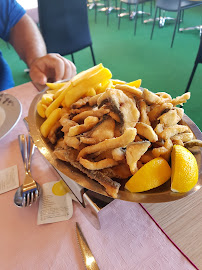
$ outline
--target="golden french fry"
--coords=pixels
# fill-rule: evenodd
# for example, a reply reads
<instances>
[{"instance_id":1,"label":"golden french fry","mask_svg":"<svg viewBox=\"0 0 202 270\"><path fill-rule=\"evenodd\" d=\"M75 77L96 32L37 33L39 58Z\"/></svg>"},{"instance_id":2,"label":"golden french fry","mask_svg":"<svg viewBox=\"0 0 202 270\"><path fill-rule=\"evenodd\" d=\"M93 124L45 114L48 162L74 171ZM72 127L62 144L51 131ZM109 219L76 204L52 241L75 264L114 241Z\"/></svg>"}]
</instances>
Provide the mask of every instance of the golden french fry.
<instances>
[{"instance_id":1,"label":"golden french fry","mask_svg":"<svg viewBox=\"0 0 202 270\"><path fill-rule=\"evenodd\" d=\"M89 69L81 72L74 76L71 81L73 86L75 86L82 82L83 80L87 79L94 74L100 70L104 68L102 64L101 63L97 65L92 67L92 68Z\"/></svg>"},{"instance_id":2,"label":"golden french fry","mask_svg":"<svg viewBox=\"0 0 202 270\"><path fill-rule=\"evenodd\" d=\"M53 90L57 90L64 86L66 83L67 82L62 82L64 83L46 83L46 84L49 88L49 89Z\"/></svg>"},{"instance_id":3,"label":"golden french fry","mask_svg":"<svg viewBox=\"0 0 202 270\"><path fill-rule=\"evenodd\" d=\"M47 117L45 116L45 112L47 108L47 105L43 104L42 105L41 99L37 104L37 111L39 115L43 118Z\"/></svg>"},{"instance_id":4,"label":"golden french fry","mask_svg":"<svg viewBox=\"0 0 202 270\"><path fill-rule=\"evenodd\" d=\"M53 95L59 90L55 89L51 90L50 89L45 92L48 94L53 94Z\"/></svg>"},{"instance_id":5,"label":"golden french fry","mask_svg":"<svg viewBox=\"0 0 202 270\"><path fill-rule=\"evenodd\" d=\"M111 80L106 80L108 81L99 84L95 89L97 94L102 93L108 88L114 88L114 86Z\"/></svg>"},{"instance_id":6,"label":"golden french fry","mask_svg":"<svg viewBox=\"0 0 202 270\"><path fill-rule=\"evenodd\" d=\"M71 81L70 81L61 88L62 90L60 94L48 107L45 113L47 118L48 118L51 113L60 106L62 102L65 97L66 93L72 88Z\"/></svg>"},{"instance_id":7,"label":"golden french fry","mask_svg":"<svg viewBox=\"0 0 202 270\"><path fill-rule=\"evenodd\" d=\"M40 128L41 134L46 138L48 135L51 129L56 122L60 119L61 115L61 108L58 108L51 112L51 113L48 118L44 121Z\"/></svg>"},{"instance_id":8,"label":"golden french fry","mask_svg":"<svg viewBox=\"0 0 202 270\"><path fill-rule=\"evenodd\" d=\"M140 79L127 83L127 85L132 86L138 88L141 86L142 81L143 80Z\"/></svg>"},{"instance_id":9,"label":"golden french fry","mask_svg":"<svg viewBox=\"0 0 202 270\"><path fill-rule=\"evenodd\" d=\"M74 87L72 88L66 93L65 98L65 103L67 108L68 108L75 102L85 95L88 91L90 89L96 87L99 83L111 78L112 75L110 71L106 68L103 68L91 76L86 80L84 80Z\"/></svg>"},{"instance_id":10,"label":"golden french fry","mask_svg":"<svg viewBox=\"0 0 202 270\"><path fill-rule=\"evenodd\" d=\"M126 84L126 82L121 80L115 79L111 79L111 83L112 81L113 85L120 84Z\"/></svg>"},{"instance_id":11,"label":"golden french fry","mask_svg":"<svg viewBox=\"0 0 202 270\"><path fill-rule=\"evenodd\" d=\"M95 96L96 94L96 92L94 88L91 88L87 91L86 96Z\"/></svg>"},{"instance_id":12,"label":"golden french fry","mask_svg":"<svg viewBox=\"0 0 202 270\"><path fill-rule=\"evenodd\" d=\"M53 100L53 96L55 95L52 94L43 94L42 99L41 97L41 102L46 105L50 105L50 104Z\"/></svg>"}]
</instances>

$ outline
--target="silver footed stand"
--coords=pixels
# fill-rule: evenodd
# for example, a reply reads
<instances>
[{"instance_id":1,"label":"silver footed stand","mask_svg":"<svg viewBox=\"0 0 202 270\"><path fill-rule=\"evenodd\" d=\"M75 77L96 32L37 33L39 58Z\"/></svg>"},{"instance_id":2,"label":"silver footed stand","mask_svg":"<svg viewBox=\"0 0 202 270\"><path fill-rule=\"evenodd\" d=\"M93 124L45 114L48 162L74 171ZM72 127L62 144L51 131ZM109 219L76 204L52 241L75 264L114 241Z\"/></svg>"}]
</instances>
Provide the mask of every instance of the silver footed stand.
<instances>
[{"instance_id":1,"label":"silver footed stand","mask_svg":"<svg viewBox=\"0 0 202 270\"><path fill-rule=\"evenodd\" d=\"M166 21L173 21L177 19L174 18L165 16L165 11L161 12L163 13L163 15L159 17L158 17L154 20L159 22L159 27L164 27ZM147 23L155 21L153 20L155 19L151 18L143 21L145 22L143 23Z\"/></svg>"},{"instance_id":2,"label":"silver footed stand","mask_svg":"<svg viewBox=\"0 0 202 270\"><path fill-rule=\"evenodd\" d=\"M184 28L180 28L179 30L180 32L194 30L199 30L200 37L202 34L202 25L198 25L198 26Z\"/></svg>"}]
</instances>

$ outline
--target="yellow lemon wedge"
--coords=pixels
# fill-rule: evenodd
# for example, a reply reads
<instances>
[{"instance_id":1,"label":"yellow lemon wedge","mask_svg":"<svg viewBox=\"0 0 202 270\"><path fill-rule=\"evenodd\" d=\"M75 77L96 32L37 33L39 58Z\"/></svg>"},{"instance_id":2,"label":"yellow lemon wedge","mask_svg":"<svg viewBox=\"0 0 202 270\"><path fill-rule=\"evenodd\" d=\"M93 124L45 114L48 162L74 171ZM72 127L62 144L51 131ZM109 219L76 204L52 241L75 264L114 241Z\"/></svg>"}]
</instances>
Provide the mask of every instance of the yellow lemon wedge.
<instances>
[{"instance_id":1,"label":"yellow lemon wedge","mask_svg":"<svg viewBox=\"0 0 202 270\"><path fill-rule=\"evenodd\" d=\"M196 184L198 180L198 167L197 162L194 156L189 150L184 147L180 145L174 145L173 148L171 155L171 166L172 170L171 181L171 189L173 192L177 192L181 193L190 191Z\"/></svg>"},{"instance_id":2,"label":"yellow lemon wedge","mask_svg":"<svg viewBox=\"0 0 202 270\"><path fill-rule=\"evenodd\" d=\"M158 157L159 158L155 158L147 163L138 170L128 181L125 186L125 188L131 192L141 192L149 190L157 187L165 183L166 181L170 179L171 175L171 169L168 163L164 158Z\"/></svg>"},{"instance_id":3,"label":"yellow lemon wedge","mask_svg":"<svg viewBox=\"0 0 202 270\"><path fill-rule=\"evenodd\" d=\"M60 181L54 184L52 188L52 191L54 195L58 196L62 196L69 192L70 191L66 184L65 184L63 180L60 180Z\"/></svg>"}]
</instances>

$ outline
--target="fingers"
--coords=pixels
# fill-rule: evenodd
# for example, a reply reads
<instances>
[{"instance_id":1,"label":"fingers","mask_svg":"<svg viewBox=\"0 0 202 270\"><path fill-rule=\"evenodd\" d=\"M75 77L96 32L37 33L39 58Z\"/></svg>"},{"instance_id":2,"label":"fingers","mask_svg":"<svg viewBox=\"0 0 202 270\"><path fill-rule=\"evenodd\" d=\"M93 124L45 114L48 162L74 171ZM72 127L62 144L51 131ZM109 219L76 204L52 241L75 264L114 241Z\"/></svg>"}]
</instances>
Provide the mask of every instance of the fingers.
<instances>
[{"instance_id":1,"label":"fingers","mask_svg":"<svg viewBox=\"0 0 202 270\"><path fill-rule=\"evenodd\" d=\"M37 59L31 64L30 69L30 76L32 80L36 83L42 84L43 86L46 82L50 81L52 82L60 80L69 79L76 75L76 68L74 64L70 61L58 54L54 53L50 54L48 54L42 57Z\"/></svg>"},{"instance_id":2,"label":"fingers","mask_svg":"<svg viewBox=\"0 0 202 270\"><path fill-rule=\"evenodd\" d=\"M30 71L29 74L32 81L41 85L45 85L47 82L47 77L44 73L44 72L41 71L37 65L33 65L35 66L30 67Z\"/></svg>"},{"instance_id":3,"label":"fingers","mask_svg":"<svg viewBox=\"0 0 202 270\"><path fill-rule=\"evenodd\" d=\"M58 55L59 59L60 57L61 59L64 63L64 67L65 65L64 70L65 71L64 74L63 79L67 79L69 80L76 75L77 71L76 72L76 67L72 62L65 58L60 55Z\"/></svg>"}]
</instances>

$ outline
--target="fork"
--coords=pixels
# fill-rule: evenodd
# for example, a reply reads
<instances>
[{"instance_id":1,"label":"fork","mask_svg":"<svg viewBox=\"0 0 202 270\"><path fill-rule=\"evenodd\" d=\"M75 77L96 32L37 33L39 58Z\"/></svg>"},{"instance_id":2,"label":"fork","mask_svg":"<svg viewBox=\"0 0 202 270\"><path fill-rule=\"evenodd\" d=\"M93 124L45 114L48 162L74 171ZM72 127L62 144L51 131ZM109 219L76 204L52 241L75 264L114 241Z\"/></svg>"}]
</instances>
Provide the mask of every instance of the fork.
<instances>
[{"instance_id":1,"label":"fork","mask_svg":"<svg viewBox=\"0 0 202 270\"><path fill-rule=\"evenodd\" d=\"M30 206L38 199L39 195L40 188L39 184L32 178L30 167L31 169L31 160L32 156L34 153L35 146L30 135L28 135L28 144L24 134L22 134L18 136L18 137L21 153L25 169L25 178L22 187L22 203L23 207Z\"/></svg>"}]
</instances>

